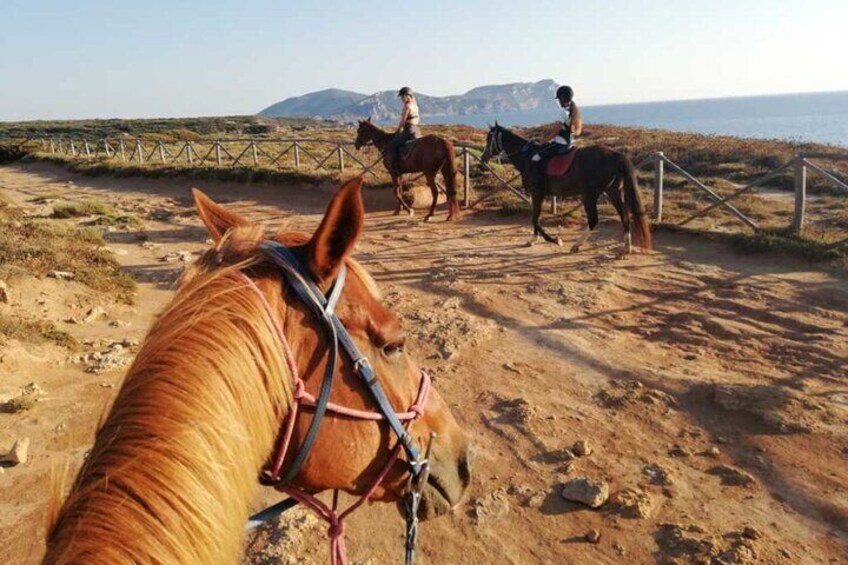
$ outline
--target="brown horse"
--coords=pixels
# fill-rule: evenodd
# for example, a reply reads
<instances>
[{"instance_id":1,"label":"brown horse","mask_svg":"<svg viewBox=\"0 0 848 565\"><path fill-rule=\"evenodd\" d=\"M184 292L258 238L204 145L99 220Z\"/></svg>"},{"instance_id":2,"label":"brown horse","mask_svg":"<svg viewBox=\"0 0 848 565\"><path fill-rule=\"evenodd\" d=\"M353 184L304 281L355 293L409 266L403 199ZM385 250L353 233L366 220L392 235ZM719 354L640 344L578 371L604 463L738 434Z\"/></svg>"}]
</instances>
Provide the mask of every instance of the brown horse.
<instances>
[{"instance_id":1,"label":"brown horse","mask_svg":"<svg viewBox=\"0 0 848 565\"><path fill-rule=\"evenodd\" d=\"M641 203L635 169L627 156L606 146L592 146L577 149L569 171L563 176L544 175L541 188L531 181L532 156L540 149L539 144L528 140L495 123L488 132L486 146L481 158L485 162L498 155L505 155L521 174L524 187L530 192L532 200L532 221L535 235L529 244L535 243L540 235L548 242L562 244L561 239L550 236L542 227L539 221L544 200L547 195L564 197L571 196L580 196L587 216L587 230L571 248L570 252L575 254L588 239L599 220L597 203L600 196L605 192L619 215L624 228L624 253L632 253L631 224L635 223L634 242L646 251L652 248L651 232Z\"/></svg>"},{"instance_id":2,"label":"brown horse","mask_svg":"<svg viewBox=\"0 0 848 565\"><path fill-rule=\"evenodd\" d=\"M423 220L428 221L434 214L438 196L438 187L436 183L436 174L441 171L444 181L448 204L447 222L459 217L459 207L457 199L456 181L457 167L454 147L450 141L435 135L427 135L410 142L407 156L403 158L397 169L402 173L423 173L432 194L432 202L429 212ZM413 210L403 199L401 194L402 180L400 176L396 176L391 162L392 158L390 144L395 134L384 131L369 120L360 120L354 146L358 149L373 142L383 158L383 163L390 174L395 196L398 204L395 214L399 214L403 209L413 216Z\"/></svg>"},{"instance_id":3,"label":"brown horse","mask_svg":"<svg viewBox=\"0 0 848 565\"><path fill-rule=\"evenodd\" d=\"M260 228L195 191L198 211L216 244L184 276L176 296L152 326L62 507L54 500L45 564L186 563L235 563L239 560L249 506L258 486L257 477L273 452L281 424L293 405L292 374L296 369L309 393L316 394L329 361L328 338L313 313L297 298L277 267L262 256L257 247L266 237ZM289 247L301 260L322 290L328 287L344 264L349 275L335 311L373 367L392 405L405 408L415 400L420 378L416 365L403 348L405 337L397 317L382 304L374 282L350 254L364 222L360 177L344 185L334 197L318 229L311 237L300 233L276 233L271 238ZM360 495L381 470L394 444L385 421L360 421L328 413L308 458L292 484L309 493L335 488ZM422 442L432 431L438 434L430 455L430 477L424 495L429 515L444 513L457 504L468 484L467 440L440 396L432 391L419 418L408 428L414 441ZM332 402L360 409L372 408L373 401L349 359L340 355L335 368ZM403 495L410 466L396 459L373 498L393 502ZM310 410L300 410L295 421L290 456L297 452L312 418ZM289 345L289 359L281 346L280 331Z\"/></svg>"}]
</instances>

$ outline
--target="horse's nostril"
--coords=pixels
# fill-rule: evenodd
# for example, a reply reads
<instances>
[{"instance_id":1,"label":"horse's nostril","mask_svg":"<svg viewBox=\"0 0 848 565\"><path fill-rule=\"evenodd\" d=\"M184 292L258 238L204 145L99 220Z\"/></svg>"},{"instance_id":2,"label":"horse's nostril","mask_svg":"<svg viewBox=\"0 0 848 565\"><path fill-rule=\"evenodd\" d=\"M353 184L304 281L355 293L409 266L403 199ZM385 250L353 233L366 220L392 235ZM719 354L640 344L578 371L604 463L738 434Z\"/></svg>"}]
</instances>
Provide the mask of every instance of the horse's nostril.
<instances>
[{"instance_id":1,"label":"horse's nostril","mask_svg":"<svg viewBox=\"0 0 848 565\"><path fill-rule=\"evenodd\" d=\"M458 475L463 486L466 487L470 484L471 476L470 466L468 456L464 454L458 462Z\"/></svg>"}]
</instances>

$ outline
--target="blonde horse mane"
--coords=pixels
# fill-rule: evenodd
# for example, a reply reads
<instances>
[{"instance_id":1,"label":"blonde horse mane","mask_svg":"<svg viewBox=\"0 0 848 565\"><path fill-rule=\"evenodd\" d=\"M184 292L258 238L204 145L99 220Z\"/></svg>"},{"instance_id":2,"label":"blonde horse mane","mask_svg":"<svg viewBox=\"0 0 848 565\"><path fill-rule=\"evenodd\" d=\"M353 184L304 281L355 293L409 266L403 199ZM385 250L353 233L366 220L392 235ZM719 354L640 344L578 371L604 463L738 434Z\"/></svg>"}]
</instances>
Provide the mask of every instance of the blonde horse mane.
<instances>
[{"instance_id":1,"label":"blonde horse mane","mask_svg":"<svg viewBox=\"0 0 848 565\"><path fill-rule=\"evenodd\" d=\"M126 563L131 562L206 563L237 562L249 505L257 487L257 472L264 463L291 402L291 378L268 311L238 271L250 262L194 273L155 322L133 364L69 496L49 531L46 563ZM263 287L279 281L270 277L259 282Z\"/></svg>"}]
</instances>

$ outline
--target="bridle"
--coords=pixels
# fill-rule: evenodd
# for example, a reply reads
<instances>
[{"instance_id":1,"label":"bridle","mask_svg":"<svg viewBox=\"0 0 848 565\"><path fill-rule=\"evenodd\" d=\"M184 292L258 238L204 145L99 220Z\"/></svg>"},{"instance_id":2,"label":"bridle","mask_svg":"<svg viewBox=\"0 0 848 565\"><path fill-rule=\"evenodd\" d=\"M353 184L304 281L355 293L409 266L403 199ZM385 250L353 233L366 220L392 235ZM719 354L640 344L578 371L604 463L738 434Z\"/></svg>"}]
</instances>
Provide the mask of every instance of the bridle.
<instances>
[{"instance_id":1,"label":"bridle","mask_svg":"<svg viewBox=\"0 0 848 565\"><path fill-rule=\"evenodd\" d=\"M305 391L304 382L299 376L287 340L265 296L247 275L240 273L259 297L272 320L294 382L293 406L281 431L277 449L269 467L262 471L260 483L279 489L291 497L252 516L247 523L250 530L299 503L307 505L330 524L328 531L331 545L331 561L333 565L347 565L347 558L344 537L344 519L371 497L399 458L401 450L405 451L410 474L404 505L406 513L406 564L413 564L418 531L418 511L429 471L429 452L435 433L431 436L423 458L408 431L412 422L421 417L431 388L431 378L422 369L418 395L414 403L406 412L396 413L380 384L367 358L359 351L348 332L335 313L346 280L346 269L343 263L327 295L321 292L302 263L290 249L278 242L267 240L258 246L264 256L281 269L286 280L298 296L323 323L330 339L330 355L317 398ZM386 421L398 439L384 467L363 496L342 512L337 512L338 490L334 491L332 507L326 505L312 494L291 485L310 453L322 421L327 412L350 418L374 421ZM339 356L339 344L353 363L354 371L367 386L372 398L378 404L379 412L368 412L337 405L329 401ZM313 409L313 417L300 450L282 475L282 468L293 432L298 410L306 407Z\"/></svg>"},{"instance_id":2,"label":"bridle","mask_svg":"<svg viewBox=\"0 0 848 565\"><path fill-rule=\"evenodd\" d=\"M486 150L489 154L490 158L504 158L510 159L515 155L525 152L531 142L527 142L517 151L507 153L503 145L503 134L504 128L497 124L490 132L490 134L487 139L487 143Z\"/></svg>"}]
</instances>

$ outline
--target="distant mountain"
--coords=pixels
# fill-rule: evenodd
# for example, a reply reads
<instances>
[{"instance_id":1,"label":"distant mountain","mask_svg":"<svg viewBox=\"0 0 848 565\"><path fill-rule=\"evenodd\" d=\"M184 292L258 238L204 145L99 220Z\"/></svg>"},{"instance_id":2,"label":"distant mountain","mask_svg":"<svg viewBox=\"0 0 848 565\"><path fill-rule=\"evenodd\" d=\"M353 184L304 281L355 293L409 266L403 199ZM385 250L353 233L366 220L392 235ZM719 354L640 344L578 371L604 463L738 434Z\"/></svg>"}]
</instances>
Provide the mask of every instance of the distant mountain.
<instances>
[{"instance_id":1,"label":"distant mountain","mask_svg":"<svg viewBox=\"0 0 848 565\"><path fill-rule=\"evenodd\" d=\"M551 80L543 80L538 82L483 86L475 88L461 95L438 97L417 93L416 96L422 116L461 115L531 110L549 106L552 102L558 84ZM261 111L259 115L267 117L312 117L345 121L370 117L375 120L390 120L400 116L401 102L394 90L367 95L335 89L331 89L287 99Z\"/></svg>"},{"instance_id":2,"label":"distant mountain","mask_svg":"<svg viewBox=\"0 0 848 565\"><path fill-rule=\"evenodd\" d=\"M261 111L259 115L266 117L317 117L331 115L368 97L367 95L339 89L327 89L301 96L289 98L275 104Z\"/></svg>"}]
</instances>

